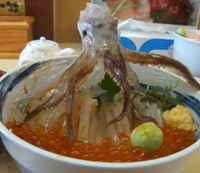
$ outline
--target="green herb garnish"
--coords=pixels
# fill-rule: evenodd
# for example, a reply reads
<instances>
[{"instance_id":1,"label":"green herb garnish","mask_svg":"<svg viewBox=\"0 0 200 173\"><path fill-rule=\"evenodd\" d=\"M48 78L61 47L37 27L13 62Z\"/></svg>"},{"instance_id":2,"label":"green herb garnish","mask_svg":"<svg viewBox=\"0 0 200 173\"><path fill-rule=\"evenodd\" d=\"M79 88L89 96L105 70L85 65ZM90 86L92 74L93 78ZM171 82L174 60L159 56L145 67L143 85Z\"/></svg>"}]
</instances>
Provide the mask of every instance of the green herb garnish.
<instances>
[{"instance_id":1,"label":"green herb garnish","mask_svg":"<svg viewBox=\"0 0 200 173\"><path fill-rule=\"evenodd\" d=\"M145 91L139 91L135 90L133 86L131 86L131 92L133 96L133 99L139 95L142 96L141 101L144 102L148 101L149 102L156 103L161 110L164 111L169 110L179 104L182 105L182 103L181 99L177 98L178 97L173 96L171 91L175 88L177 87L175 86L165 87L164 89L157 86L158 87L152 87L152 88ZM104 79L97 85L104 91L106 91L99 95L100 96L94 97L97 99L98 103L98 108L100 108L104 102L113 102L114 98L115 95L120 92L120 88L113 79L114 78L110 77L106 72Z\"/></svg>"},{"instance_id":2,"label":"green herb garnish","mask_svg":"<svg viewBox=\"0 0 200 173\"><path fill-rule=\"evenodd\" d=\"M106 101L107 102L113 102L114 98L115 95L120 92L120 88L112 78L106 73L103 80L97 85L100 86L105 92L106 90L106 92L102 94L97 97L94 97L97 99L98 103L98 107L99 109L102 105L102 103Z\"/></svg>"},{"instance_id":3,"label":"green herb garnish","mask_svg":"<svg viewBox=\"0 0 200 173\"><path fill-rule=\"evenodd\" d=\"M99 85L102 89L107 91L107 95L111 96L109 97L114 97L116 93L117 94L120 90L120 88L112 78L106 73L104 78L99 84Z\"/></svg>"},{"instance_id":4,"label":"green herb garnish","mask_svg":"<svg viewBox=\"0 0 200 173\"><path fill-rule=\"evenodd\" d=\"M148 90L141 92L143 93L134 90L134 89L131 90L134 98L138 95L142 96L142 97L141 101L144 102L148 101L151 102L156 103L161 110L164 111L169 110L179 104L183 104L182 103L181 99L180 99L176 97L171 94L172 89L173 89L177 86L172 87L171 85L170 87L166 87L163 89L159 87L153 87L152 89L148 89Z\"/></svg>"}]
</instances>

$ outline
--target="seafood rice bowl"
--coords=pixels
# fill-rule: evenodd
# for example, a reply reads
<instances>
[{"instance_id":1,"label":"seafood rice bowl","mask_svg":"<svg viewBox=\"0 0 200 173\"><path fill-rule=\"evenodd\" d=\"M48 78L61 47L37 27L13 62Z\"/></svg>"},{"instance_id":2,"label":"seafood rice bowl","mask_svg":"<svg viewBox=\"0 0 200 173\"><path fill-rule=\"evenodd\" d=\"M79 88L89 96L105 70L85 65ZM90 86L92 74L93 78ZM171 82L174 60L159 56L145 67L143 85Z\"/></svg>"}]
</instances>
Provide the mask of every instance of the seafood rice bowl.
<instances>
[{"instance_id":1,"label":"seafood rice bowl","mask_svg":"<svg viewBox=\"0 0 200 173\"><path fill-rule=\"evenodd\" d=\"M74 173L81 172L85 173L100 172L108 173L112 172L163 173L180 172L200 145L200 86L185 66L174 60L160 55L130 51L120 46L117 29L117 20L111 16L107 7L92 4L88 4L85 10L81 13L78 26L82 39L83 50L79 57L60 57L36 62L22 66L3 76L0 80L0 135L3 143L9 153L23 172L43 173L66 172Z\"/></svg>"}]
</instances>

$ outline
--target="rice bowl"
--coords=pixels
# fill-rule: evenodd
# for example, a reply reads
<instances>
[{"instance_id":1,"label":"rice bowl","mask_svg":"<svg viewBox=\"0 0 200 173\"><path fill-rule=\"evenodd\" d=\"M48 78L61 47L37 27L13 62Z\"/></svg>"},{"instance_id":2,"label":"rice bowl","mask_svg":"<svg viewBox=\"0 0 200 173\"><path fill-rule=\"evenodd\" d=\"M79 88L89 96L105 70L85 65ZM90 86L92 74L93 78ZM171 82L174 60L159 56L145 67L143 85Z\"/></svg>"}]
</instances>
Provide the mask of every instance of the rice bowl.
<instances>
[{"instance_id":1,"label":"rice bowl","mask_svg":"<svg viewBox=\"0 0 200 173\"><path fill-rule=\"evenodd\" d=\"M199 139L196 142L187 148L177 153L161 158L153 160L129 163L106 163L100 162L88 161L66 157L46 151L42 149L36 147L24 141L18 137L8 130L2 122L0 124L0 129L2 141L4 145L19 167L23 172L35 172L33 173L42 172L66 172L66 170L73 173L80 172L130 172L137 171L138 173L147 171L151 173L177 172L183 169L186 164L191 157L193 153L199 147L200 143ZM167 71L150 67L143 67L135 65L134 64L134 68L141 82L145 84L158 85L163 87L170 83L173 84L179 81L176 90L181 93L185 94L186 93L193 97L189 97L191 102L194 106L194 110L198 110L200 107L199 101L200 97L200 93L193 90L188 83L178 76ZM68 58L58 58L60 59L55 59L38 62L34 64L26 66L20 67L12 72L9 73L2 77L0 82L1 90L0 89L1 97L1 121L2 119L2 109L5 105L4 104L7 96L8 90L7 85L11 85L16 86L13 82L17 77L20 81L24 81L24 76L20 75L24 71L31 70L31 67L51 61L52 65L58 61L67 63L71 63ZM194 117L198 126L197 135L199 137L198 133L200 129L199 128L199 115L196 117ZM157 76L152 79L152 76ZM15 90L15 87L11 88Z\"/></svg>"}]
</instances>

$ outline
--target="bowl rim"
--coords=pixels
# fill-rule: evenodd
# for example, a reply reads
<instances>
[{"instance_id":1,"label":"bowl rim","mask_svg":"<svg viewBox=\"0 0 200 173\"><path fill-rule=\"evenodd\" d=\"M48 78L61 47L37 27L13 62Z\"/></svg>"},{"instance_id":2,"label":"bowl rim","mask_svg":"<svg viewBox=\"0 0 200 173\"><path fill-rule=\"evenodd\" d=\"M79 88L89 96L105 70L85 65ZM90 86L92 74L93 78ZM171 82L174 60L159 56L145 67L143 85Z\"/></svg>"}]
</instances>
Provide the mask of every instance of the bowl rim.
<instances>
[{"instance_id":1,"label":"bowl rim","mask_svg":"<svg viewBox=\"0 0 200 173\"><path fill-rule=\"evenodd\" d=\"M156 159L144 161L120 163L106 162L91 161L64 156L57 154L51 152L40 148L33 145L25 141L11 132L0 120L0 138L2 134L3 135L7 138L14 143L16 143L21 146L29 150L31 150L35 153L39 155L43 155L45 157L55 161L86 167L104 168L111 169L121 169L126 168L130 169L133 168L137 168L153 166L173 161L188 155L194 151L198 148L200 148L200 139L199 139L194 143L185 149L171 155L163 157ZM38 60L25 65L19 66L12 70L7 73L0 78L0 82L9 75L20 69L24 67L28 67L38 62L41 62L54 60L58 58L61 59L65 59L69 58L69 60L73 61L75 61L78 56L78 55L73 56L69 55L64 57L63 56L55 58L49 58L42 60ZM176 75L175 73L168 71L171 75ZM73 60L71 60L71 58L76 58Z\"/></svg>"},{"instance_id":2,"label":"bowl rim","mask_svg":"<svg viewBox=\"0 0 200 173\"><path fill-rule=\"evenodd\" d=\"M184 37L178 34L174 31L173 34L176 38L177 37L182 40L188 41L194 44L200 44L200 41L196 41L195 39ZM175 38L174 41L176 40Z\"/></svg>"}]
</instances>

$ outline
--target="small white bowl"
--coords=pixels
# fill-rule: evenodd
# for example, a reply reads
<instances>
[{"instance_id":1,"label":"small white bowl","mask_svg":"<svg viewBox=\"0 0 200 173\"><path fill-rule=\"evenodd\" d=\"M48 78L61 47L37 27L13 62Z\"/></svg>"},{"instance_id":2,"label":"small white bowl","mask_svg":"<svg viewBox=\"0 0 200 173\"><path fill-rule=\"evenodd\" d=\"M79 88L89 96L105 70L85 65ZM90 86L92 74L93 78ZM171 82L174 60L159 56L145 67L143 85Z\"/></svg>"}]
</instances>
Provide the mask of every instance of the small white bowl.
<instances>
[{"instance_id":1,"label":"small white bowl","mask_svg":"<svg viewBox=\"0 0 200 173\"><path fill-rule=\"evenodd\" d=\"M195 77L200 77L200 42L193 39L187 38L174 33L174 45L173 54L173 58L179 61L185 65L191 72ZM196 30L187 30L187 32L192 33L199 34L200 36L200 31Z\"/></svg>"},{"instance_id":2,"label":"small white bowl","mask_svg":"<svg viewBox=\"0 0 200 173\"><path fill-rule=\"evenodd\" d=\"M185 91L191 97L187 97L187 103L196 113L194 118L196 121L198 127L197 136L197 141L189 147L181 151L166 157L153 160L129 163L108 163L88 161L66 157L52 153L36 147L22 140L6 128L2 121L3 113L5 117L5 113L3 110L4 106L10 106L3 103L7 103L12 92L18 93L17 86L24 82L30 75L32 73L37 70L41 72L48 69L42 68L45 64L50 68L54 68L61 69L66 67L70 62L69 58L60 58L56 59L48 60L36 62L30 65L19 67L15 70L3 76L0 80L0 133L2 141L9 153L16 162L20 169L25 173L67 173L65 172L74 173L123 173L146 173L144 172L153 173L179 173L187 164L192 155L200 146L199 134L200 128L199 121L200 123L200 92L195 92L189 84L185 80L170 72L150 67L144 67L136 65L132 65L138 76L140 81L144 84L148 84L163 87L170 84L174 85L177 84L177 92L184 94ZM45 74L47 79L52 76L51 72ZM35 85L39 81L35 78Z\"/></svg>"}]
</instances>

